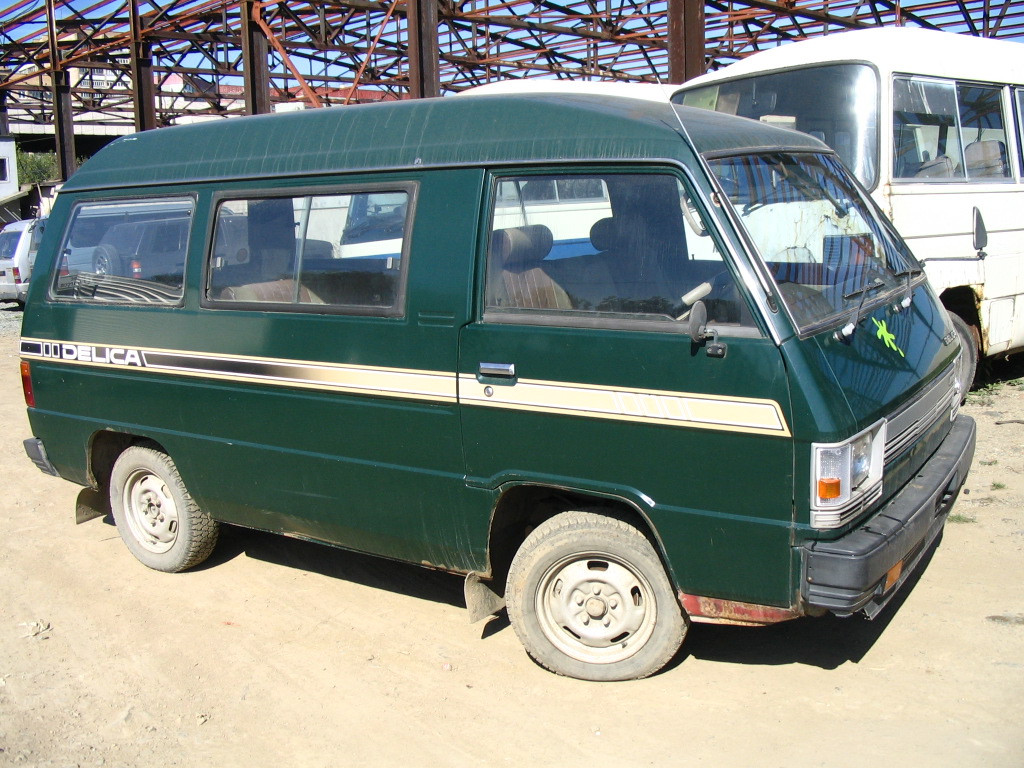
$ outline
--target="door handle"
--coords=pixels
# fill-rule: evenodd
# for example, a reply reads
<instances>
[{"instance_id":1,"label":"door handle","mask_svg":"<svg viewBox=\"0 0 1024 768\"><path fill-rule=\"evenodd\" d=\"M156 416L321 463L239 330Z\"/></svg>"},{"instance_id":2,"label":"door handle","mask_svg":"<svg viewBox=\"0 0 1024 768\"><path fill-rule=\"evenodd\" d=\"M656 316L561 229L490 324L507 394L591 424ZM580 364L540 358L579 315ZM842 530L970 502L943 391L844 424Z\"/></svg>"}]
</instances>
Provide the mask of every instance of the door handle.
<instances>
[{"instance_id":1,"label":"door handle","mask_svg":"<svg viewBox=\"0 0 1024 768\"><path fill-rule=\"evenodd\" d=\"M515 378L515 365L512 363L499 363L481 362L478 369L479 375L486 377Z\"/></svg>"}]
</instances>

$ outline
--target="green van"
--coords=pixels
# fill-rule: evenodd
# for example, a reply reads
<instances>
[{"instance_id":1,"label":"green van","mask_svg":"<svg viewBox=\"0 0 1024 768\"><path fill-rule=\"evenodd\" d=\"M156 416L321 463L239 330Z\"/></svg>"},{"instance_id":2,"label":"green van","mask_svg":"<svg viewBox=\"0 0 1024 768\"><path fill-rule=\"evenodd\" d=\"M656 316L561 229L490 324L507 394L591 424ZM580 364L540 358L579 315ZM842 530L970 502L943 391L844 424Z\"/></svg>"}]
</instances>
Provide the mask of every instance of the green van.
<instances>
[{"instance_id":1,"label":"green van","mask_svg":"<svg viewBox=\"0 0 1024 768\"><path fill-rule=\"evenodd\" d=\"M21 339L22 376L33 434L26 453L43 471L108 492L114 519L129 550L148 567L171 572L194 567L212 553L221 523L262 529L466 575L466 601L473 619L506 609L529 655L556 673L597 681L650 676L674 657L692 621L760 625L812 614L878 614L938 539L974 456L975 424L960 414L957 335L911 252L828 147L807 135L655 99L568 92L478 95L251 117L153 131L117 139L64 185L44 236Z\"/></svg>"}]
</instances>

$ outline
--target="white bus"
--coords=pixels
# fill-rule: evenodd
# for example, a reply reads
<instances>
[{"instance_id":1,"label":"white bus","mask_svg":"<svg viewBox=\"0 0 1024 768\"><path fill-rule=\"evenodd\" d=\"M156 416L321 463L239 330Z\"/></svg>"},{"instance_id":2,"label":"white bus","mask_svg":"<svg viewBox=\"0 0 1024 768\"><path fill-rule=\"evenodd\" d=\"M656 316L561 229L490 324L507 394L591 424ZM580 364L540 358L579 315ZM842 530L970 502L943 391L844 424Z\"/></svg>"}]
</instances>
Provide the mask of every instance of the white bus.
<instances>
[{"instance_id":1,"label":"white bus","mask_svg":"<svg viewBox=\"0 0 1024 768\"><path fill-rule=\"evenodd\" d=\"M689 81L672 97L675 102L739 115L809 133L828 143L870 192L912 248L952 317L966 351L963 374L965 391L973 379L978 354L994 357L1024 350L1024 120L1024 44L920 29L890 27L839 33L766 50L723 69Z\"/></svg>"}]
</instances>

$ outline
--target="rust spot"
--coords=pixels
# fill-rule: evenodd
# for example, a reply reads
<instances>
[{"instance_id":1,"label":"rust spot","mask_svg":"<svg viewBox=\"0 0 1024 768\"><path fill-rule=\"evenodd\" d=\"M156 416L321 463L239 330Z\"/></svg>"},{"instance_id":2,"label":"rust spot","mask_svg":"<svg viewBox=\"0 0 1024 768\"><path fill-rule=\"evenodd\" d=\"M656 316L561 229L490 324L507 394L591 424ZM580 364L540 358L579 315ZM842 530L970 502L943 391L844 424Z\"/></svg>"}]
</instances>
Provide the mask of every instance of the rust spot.
<instances>
[{"instance_id":1,"label":"rust spot","mask_svg":"<svg viewBox=\"0 0 1024 768\"><path fill-rule=\"evenodd\" d=\"M693 622L704 623L729 624L749 626L761 626L797 618L803 614L793 608L783 608L700 596L679 592L680 603Z\"/></svg>"}]
</instances>

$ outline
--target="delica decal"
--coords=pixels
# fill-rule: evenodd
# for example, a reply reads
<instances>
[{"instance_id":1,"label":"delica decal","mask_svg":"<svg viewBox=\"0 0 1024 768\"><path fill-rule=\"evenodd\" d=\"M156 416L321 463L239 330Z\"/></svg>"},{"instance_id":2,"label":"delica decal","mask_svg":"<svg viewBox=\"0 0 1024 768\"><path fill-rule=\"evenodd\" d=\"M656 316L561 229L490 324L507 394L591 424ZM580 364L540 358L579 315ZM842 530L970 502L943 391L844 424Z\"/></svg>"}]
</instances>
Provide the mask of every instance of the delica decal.
<instances>
[{"instance_id":1,"label":"delica decal","mask_svg":"<svg viewBox=\"0 0 1024 768\"><path fill-rule=\"evenodd\" d=\"M143 353L137 349L118 347L68 343L23 341L21 347L22 354L52 359L85 363L144 367Z\"/></svg>"},{"instance_id":2,"label":"delica decal","mask_svg":"<svg viewBox=\"0 0 1024 768\"><path fill-rule=\"evenodd\" d=\"M875 335L878 339L882 340L886 347L898 353L901 357L905 357L905 353L895 342L895 334L888 329L886 320L879 321L877 318L872 318L877 330Z\"/></svg>"}]
</instances>

